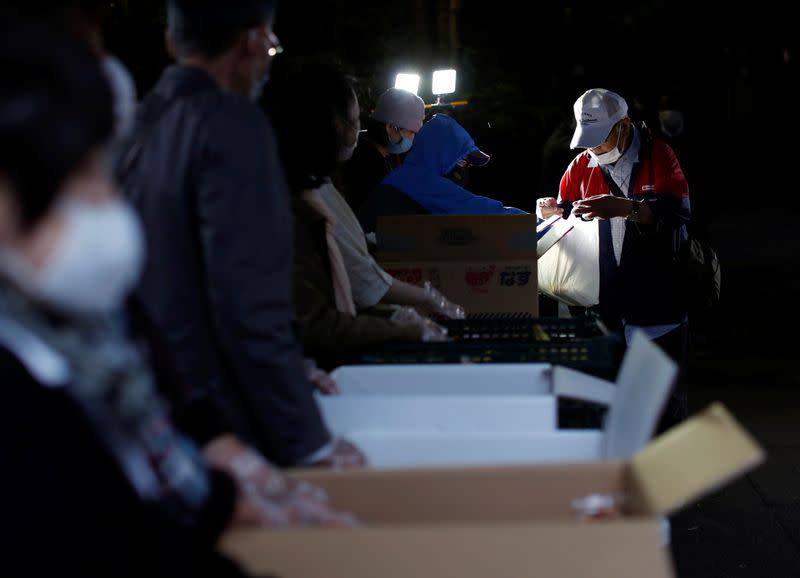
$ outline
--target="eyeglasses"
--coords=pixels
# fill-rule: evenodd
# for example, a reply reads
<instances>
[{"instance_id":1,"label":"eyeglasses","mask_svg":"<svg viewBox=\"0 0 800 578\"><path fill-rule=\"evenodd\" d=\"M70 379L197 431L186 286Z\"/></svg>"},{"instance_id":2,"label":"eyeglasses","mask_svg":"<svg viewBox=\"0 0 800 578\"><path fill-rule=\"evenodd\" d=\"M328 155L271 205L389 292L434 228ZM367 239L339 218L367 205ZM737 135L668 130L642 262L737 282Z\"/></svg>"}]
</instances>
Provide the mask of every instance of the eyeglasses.
<instances>
[{"instance_id":1,"label":"eyeglasses","mask_svg":"<svg viewBox=\"0 0 800 578\"><path fill-rule=\"evenodd\" d=\"M270 57L274 57L279 54L283 53L284 50L280 43L279 38L272 31L268 31L265 41L265 44L267 48L267 53Z\"/></svg>"}]
</instances>

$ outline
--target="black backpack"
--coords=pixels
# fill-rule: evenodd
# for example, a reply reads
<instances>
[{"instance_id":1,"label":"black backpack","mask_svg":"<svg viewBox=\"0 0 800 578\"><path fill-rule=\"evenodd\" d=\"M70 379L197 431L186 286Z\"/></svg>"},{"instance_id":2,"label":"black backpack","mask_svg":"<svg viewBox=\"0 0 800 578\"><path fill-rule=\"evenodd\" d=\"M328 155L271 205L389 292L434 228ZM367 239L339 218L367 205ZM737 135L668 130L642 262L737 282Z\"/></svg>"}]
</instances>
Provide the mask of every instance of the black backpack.
<instances>
[{"instance_id":1,"label":"black backpack","mask_svg":"<svg viewBox=\"0 0 800 578\"><path fill-rule=\"evenodd\" d=\"M693 234L690 225L688 241L684 246L681 258L686 277L686 283L688 295L688 301L690 312L701 312L711 309L719 303L721 286L721 268L718 256L709 242Z\"/></svg>"}]
</instances>

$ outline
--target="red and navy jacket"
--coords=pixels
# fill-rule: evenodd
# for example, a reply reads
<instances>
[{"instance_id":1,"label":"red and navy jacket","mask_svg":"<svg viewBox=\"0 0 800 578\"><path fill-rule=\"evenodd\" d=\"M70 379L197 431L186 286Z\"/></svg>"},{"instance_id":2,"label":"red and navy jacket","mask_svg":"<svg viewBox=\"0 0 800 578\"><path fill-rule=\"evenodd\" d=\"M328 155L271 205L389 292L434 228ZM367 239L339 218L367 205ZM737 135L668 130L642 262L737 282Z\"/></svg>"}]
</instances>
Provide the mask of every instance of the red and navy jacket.
<instances>
[{"instance_id":1,"label":"red and navy jacket","mask_svg":"<svg viewBox=\"0 0 800 578\"><path fill-rule=\"evenodd\" d=\"M600 291L599 310L604 320L615 329L621 328L623 319L631 325L663 325L682 322L688 314L683 272L679 262L681 250L687 239L686 225L691 217L688 185L679 163L672 149L664 141L648 139L640 130L640 147L638 161L634 164L628 191L623 191L627 197L646 203L654 213L656 222L650 226L626 221L625 239L619 266L614 257L609 220L599 220ZM601 169L585 150L573 160L561 180L558 203L568 216L574 202L595 195L612 194Z\"/></svg>"}]
</instances>

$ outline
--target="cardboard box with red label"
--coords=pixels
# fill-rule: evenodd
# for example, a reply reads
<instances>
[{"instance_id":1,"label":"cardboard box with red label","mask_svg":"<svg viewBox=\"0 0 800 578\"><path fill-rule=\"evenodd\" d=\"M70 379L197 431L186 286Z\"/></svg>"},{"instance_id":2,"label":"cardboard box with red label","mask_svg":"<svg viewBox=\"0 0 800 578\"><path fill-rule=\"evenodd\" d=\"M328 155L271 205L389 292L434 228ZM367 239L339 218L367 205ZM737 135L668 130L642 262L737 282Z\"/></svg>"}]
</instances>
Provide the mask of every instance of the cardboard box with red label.
<instances>
[{"instance_id":1,"label":"cardboard box with red label","mask_svg":"<svg viewBox=\"0 0 800 578\"><path fill-rule=\"evenodd\" d=\"M468 314L483 313L527 313L538 316L537 257L537 221L535 215L483 215L479 216L407 216L379 218L377 227L378 259L382 267L394 277L406 282L419 285L428 280L450 300L463 306Z\"/></svg>"}]
</instances>

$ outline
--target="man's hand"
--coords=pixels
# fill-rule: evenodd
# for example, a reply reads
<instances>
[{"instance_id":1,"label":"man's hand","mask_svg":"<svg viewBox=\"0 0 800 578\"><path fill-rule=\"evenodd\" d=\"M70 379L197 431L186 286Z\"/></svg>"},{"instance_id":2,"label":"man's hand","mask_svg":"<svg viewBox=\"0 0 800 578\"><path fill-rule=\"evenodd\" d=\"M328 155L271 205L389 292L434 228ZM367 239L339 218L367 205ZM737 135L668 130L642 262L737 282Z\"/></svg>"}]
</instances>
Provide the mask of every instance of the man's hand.
<instances>
[{"instance_id":1,"label":"man's hand","mask_svg":"<svg viewBox=\"0 0 800 578\"><path fill-rule=\"evenodd\" d=\"M366 457L362 453L353 443L347 440L339 438L335 440L333 450L329 455L313 465L335 469L344 469L364 467L367 463Z\"/></svg>"},{"instance_id":2,"label":"man's hand","mask_svg":"<svg viewBox=\"0 0 800 578\"><path fill-rule=\"evenodd\" d=\"M557 201L554 197L537 198L536 216L542 219L547 219L555 214L562 215L563 217L563 209L557 206Z\"/></svg>"},{"instance_id":3,"label":"man's hand","mask_svg":"<svg viewBox=\"0 0 800 578\"><path fill-rule=\"evenodd\" d=\"M203 452L209 464L229 474L236 483L239 493L231 522L231 526L261 526L272 527L317 526L351 527L357 525L354 516L337 512L329 505L326 493L321 489L304 482L291 480L254 450L244 445L233 435L225 435L217 438L204 447Z\"/></svg>"},{"instance_id":4,"label":"man's hand","mask_svg":"<svg viewBox=\"0 0 800 578\"><path fill-rule=\"evenodd\" d=\"M318 367L313 359L304 359L304 369L309 380L317 391L325 395L338 395L341 393L335 380L326 372Z\"/></svg>"},{"instance_id":5,"label":"man's hand","mask_svg":"<svg viewBox=\"0 0 800 578\"><path fill-rule=\"evenodd\" d=\"M439 315L451 319L466 319L465 311L462 306L452 303L437 290L432 285L429 281L426 281L422 288L424 299L424 306L420 308L426 313L434 315Z\"/></svg>"},{"instance_id":6,"label":"man's hand","mask_svg":"<svg viewBox=\"0 0 800 578\"><path fill-rule=\"evenodd\" d=\"M424 342L442 342L447 340L448 336L447 329L428 318L421 315L412 307L396 307L394 313L390 316L390 320L402 325L409 325L418 326L421 330L421 340Z\"/></svg>"},{"instance_id":7,"label":"man's hand","mask_svg":"<svg viewBox=\"0 0 800 578\"><path fill-rule=\"evenodd\" d=\"M605 195L599 195L580 200L575 203L572 211L576 216L580 216L585 220L590 220L595 218L602 219L609 219L615 217L627 217L630 213L633 201L629 199L607 194ZM654 216L649 206L645 203L641 203L639 213L639 222L643 224L652 224L654 221Z\"/></svg>"}]
</instances>

